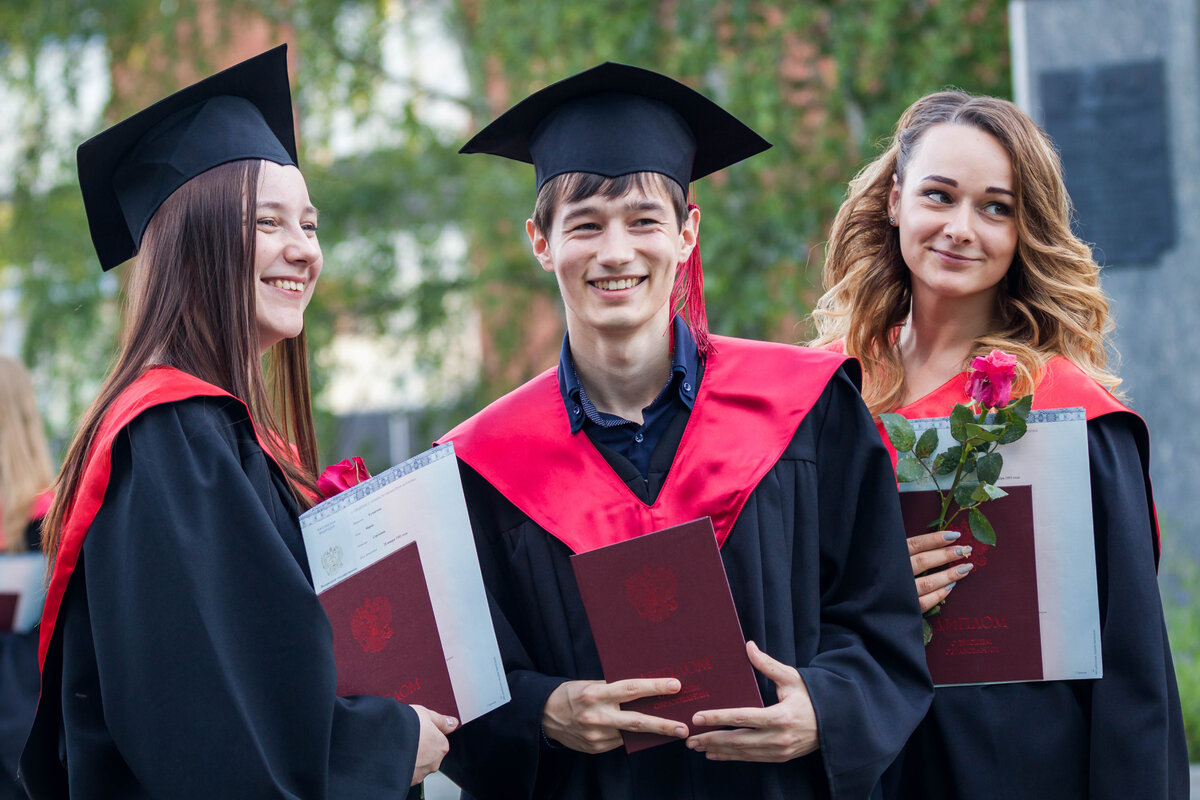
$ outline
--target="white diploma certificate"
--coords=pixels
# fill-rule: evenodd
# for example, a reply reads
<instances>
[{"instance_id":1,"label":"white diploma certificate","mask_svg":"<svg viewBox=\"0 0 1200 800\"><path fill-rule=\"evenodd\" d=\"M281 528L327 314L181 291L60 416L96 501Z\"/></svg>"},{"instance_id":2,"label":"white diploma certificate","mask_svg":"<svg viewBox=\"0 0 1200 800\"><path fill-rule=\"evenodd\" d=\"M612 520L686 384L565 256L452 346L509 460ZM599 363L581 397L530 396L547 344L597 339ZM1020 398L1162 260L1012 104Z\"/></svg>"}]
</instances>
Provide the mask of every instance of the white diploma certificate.
<instances>
[{"instance_id":1,"label":"white diploma certificate","mask_svg":"<svg viewBox=\"0 0 1200 800\"><path fill-rule=\"evenodd\" d=\"M1003 469L996 483L999 487L1022 485L1031 486L1039 620L1044 680L1096 679L1103 676L1086 414L1082 408L1033 410L1027 418L1028 432L1019 440L996 449L1003 457ZM958 443L951 438L949 417L910 420L918 436L927 428L939 429L938 452ZM933 481L927 477L920 481L898 484L902 492L934 489ZM948 488L954 475L938 476L943 490ZM1003 547L1003 531L996 530L999 546ZM988 506L985 502L979 509L986 515Z\"/></svg>"},{"instance_id":2,"label":"white diploma certificate","mask_svg":"<svg viewBox=\"0 0 1200 800\"><path fill-rule=\"evenodd\" d=\"M40 552L0 555L0 607L4 612L0 622L0 632L27 632L39 623L42 612L46 571L46 560Z\"/></svg>"},{"instance_id":3,"label":"white diploma certificate","mask_svg":"<svg viewBox=\"0 0 1200 800\"><path fill-rule=\"evenodd\" d=\"M317 594L413 541L417 543L446 660L446 664L463 724L509 701L508 685L495 636L452 443L447 443L415 456L339 494L302 514L299 520Z\"/></svg>"}]
</instances>

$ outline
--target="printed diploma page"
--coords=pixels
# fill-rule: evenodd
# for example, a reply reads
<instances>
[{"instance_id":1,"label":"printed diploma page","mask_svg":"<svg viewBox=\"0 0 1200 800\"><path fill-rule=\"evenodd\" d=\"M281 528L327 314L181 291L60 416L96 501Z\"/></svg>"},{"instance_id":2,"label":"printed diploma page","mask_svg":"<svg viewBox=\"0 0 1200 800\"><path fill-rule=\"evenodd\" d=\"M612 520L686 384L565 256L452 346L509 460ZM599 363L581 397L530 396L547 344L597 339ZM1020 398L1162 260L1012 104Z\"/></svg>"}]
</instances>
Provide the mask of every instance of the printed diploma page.
<instances>
[{"instance_id":1,"label":"printed diploma page","mask_svg":"<svg viewBox=\"0 0 1200 800\"><path fill-rule=\"evenodd\" d=\"M463 724L509 701L509 692L485 594L452 443L427 451L333 497L301 515L300 522L315 588L333 624L340 694L380 694L457 715ZM449 702L443 689L447 677L452 691Z\"/></svg>"},{"instance_id":2,"label":"printed diploma page","mask_svg":"<svg viewBox=\"0 0 1200 800\"><path fill-rule=\"evenodd\" d=\"M677 677L681 682L680 693L644 698L623 704L623 708L685 723L691 733L702 733L716 728L692 726L692 715L701 710L763 706L709 516L700 519L570 557L607 682L636 678ZM622 731L627 753L678 740L660 735Z\"/></svg>"},{"instance_id":3,"label":"printed diploma page","mask_svg":"<svg viewBox=\"0 0 1200 800\"><path fill-rule=\"evenodd\" d=\"M1085 411L1073 408L1036 410L1029 413L1027 435L998 449L1005 462L998 483L1009 495L980 505L995 530L996 546L988 546L972 537L965 512L950 526L963 534L957 543L971 546L974 571L951 592L940 613L929 618L933 637L925 652L935 685L1099 678L1103 675ZM931 479L900 484L901 502L908 536L928 532L927 524L937 517L940 504ZM939 431L938 453L953 444L948 418L912 420L917 435L931 427ZM948 488L953 475L939 477Z\"/></svg>"}]
</instances>

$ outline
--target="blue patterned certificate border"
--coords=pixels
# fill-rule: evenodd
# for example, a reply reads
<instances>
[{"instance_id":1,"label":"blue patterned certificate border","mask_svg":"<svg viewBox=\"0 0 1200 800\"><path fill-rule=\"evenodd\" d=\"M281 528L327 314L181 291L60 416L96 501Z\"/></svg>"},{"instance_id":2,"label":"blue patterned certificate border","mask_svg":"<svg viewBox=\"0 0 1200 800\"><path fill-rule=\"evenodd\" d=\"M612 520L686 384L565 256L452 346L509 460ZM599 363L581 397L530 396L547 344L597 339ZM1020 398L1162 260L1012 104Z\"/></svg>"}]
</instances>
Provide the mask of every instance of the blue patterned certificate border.
<instances>
[{"instance_id":1,"label":"blue patterned certificate border","mask_svg":"<svg viewBox=\"0 0 1200 800\"><path fill-rule=\"evenodd\" d=\"M1040 409L1031 411L1026 420L1027 425L1049 422L1056 422L1076 420L1086 420L1086 410L1080 407L1070 407L1072 408ZM909 420L914 430L919 432L930 428L949 429L950 425L950 416L931 418L918 418ZM995 415L989 415L986 422L991 423Z\"/></svg>"},{"instance_id":2,"label":"blue patterned certificate border","mask_svg":"<svg viewBox=\"0 0 1200 800\"><path fill-rule=\"evenodd\" d=\"M333 515L390 484L443 459L455 457L453 442L439 445L391 467L383 472L317 505L300 515L301 522L305 524L313 524Z\"/></svg>"}]
</instances>

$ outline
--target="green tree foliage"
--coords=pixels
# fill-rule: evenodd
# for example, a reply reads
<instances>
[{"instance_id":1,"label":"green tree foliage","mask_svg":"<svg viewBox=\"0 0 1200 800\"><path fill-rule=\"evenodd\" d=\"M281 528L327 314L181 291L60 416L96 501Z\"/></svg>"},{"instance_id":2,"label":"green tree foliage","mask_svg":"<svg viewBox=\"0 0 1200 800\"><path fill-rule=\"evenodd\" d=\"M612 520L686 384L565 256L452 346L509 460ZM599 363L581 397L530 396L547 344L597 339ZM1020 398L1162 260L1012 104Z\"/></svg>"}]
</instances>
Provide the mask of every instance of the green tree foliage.
<instances>
[{"instance_id":1,"label":"green tree foliage","mask_svg":"<svg viewBox=\"0 0 1200 800\"><path fill-rule=\"evenodd\" d=\"M353 330L416 341L428 368L461 355L445 331L462 325L444 300L467 291L488 328L485 367L478 390L461 399L463 410L475 407L547 362L527 341L530 315L552 313L555 286L530 257L522 229L534 201L532 169L493 158L455 154L468 132L431 124L422 111L433 101L457 103L480 125L531 90L607 59L660 69L710 95L775 144L768 152L696 186L703 217L701 239L711 326L716 332L794 341L807 336L800 322L820 290L821 243L849 178L873 154L903 108L919 95L949 85L1002 96L1009 93L1006 3L996 0L829 0L803 3L736 0L657 0L633 4L611 0L293 0L289 3L240 0L5 0L0 3L0 83L22 93L24 109L12 133L18 140L18 165L0 200L0 288L17 287L27 328L23 356L40 369L45 387L77 414L105 371L119 324L113 306L122 280L96 270L72 168L73 152L44 135L58 98L42 90L47 80L73 89L83 84L79 54L100 42L118 72L137 77L114 87L105 117L109 123L186 82L161 62L164 42L173 59L192 59L194 75L209 71L223 44L249 21L264 22L298 51L297 99L304 169L321 212L326 271L309 319L310 343L318 355L336 331ZM459 44L469 87L462 97L429 81L402 86L403 101L380 102L399 79L384 70L388 47L421 34L416 20L439 17L452 42ZM379 145L336 156L333 114L349 111L355 121L381 131ZM447 271L439 249L448 230L467 238L466 269ZM91 118L64 135L75 144L102 125ZM65 51L60 75L45 75L46 52ZM416 264L416 280L397 274L405 261ZM319 388L325 372L319 354L314 370Z\"/></svg>"}]
</instances>

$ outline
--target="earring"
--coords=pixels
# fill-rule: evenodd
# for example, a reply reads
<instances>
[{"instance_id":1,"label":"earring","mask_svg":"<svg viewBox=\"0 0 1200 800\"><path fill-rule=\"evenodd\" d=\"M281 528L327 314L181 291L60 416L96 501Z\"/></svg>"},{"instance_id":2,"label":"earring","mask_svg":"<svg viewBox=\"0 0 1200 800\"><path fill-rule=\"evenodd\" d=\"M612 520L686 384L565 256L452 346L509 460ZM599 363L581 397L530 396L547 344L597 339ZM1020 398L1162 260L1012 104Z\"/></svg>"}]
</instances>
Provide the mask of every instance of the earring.
<instances>
[{"instance_id":1,"label":"earring","mask_svg":"<svg viewBox=\"0 0 1200 800\"><path fill-rule=\"evenodd\" d=\"M888 217L888 222L890 226L895 227L896 225L896 219L893 215Z\"/></svg>"}]
</instances>

